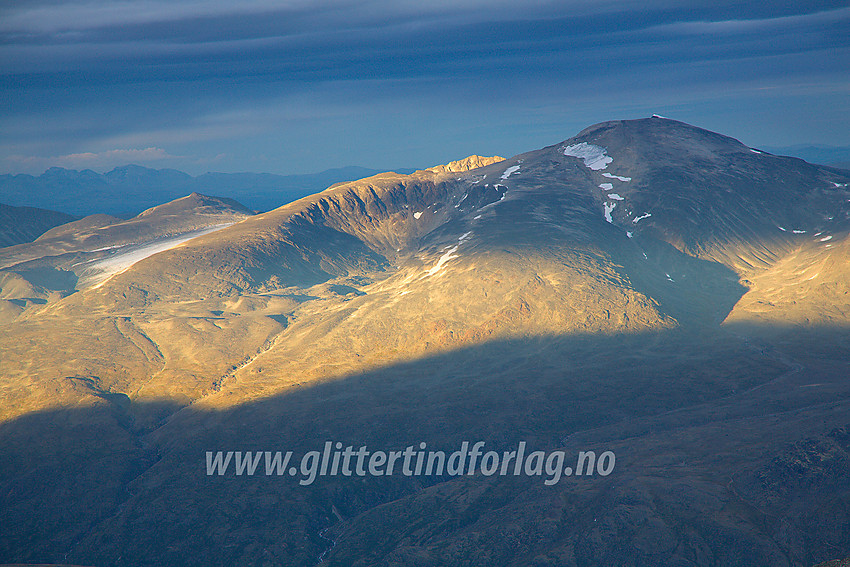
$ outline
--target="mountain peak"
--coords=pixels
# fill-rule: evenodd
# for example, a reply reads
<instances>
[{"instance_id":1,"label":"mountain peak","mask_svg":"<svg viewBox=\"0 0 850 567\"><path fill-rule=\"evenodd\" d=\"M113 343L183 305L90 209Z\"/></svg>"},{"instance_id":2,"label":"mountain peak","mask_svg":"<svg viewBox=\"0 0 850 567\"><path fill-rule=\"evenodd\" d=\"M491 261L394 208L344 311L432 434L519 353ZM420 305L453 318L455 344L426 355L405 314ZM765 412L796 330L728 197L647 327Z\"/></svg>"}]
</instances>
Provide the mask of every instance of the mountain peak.
<instances>
[{"instance_id":1,"label":"mountain peak","mask_svg":"<svg viewBox=\"0 0 850 567\"><path fill-rule=\"evenodd\" d=\"M197 212L202 211L206 214L224 212L224 211L242 214L250 216L253 212L240 203L232 199L205 195L197 192L193 192L188 195L148 209L139 214L137 218L159 215L173 215L193 211Z\"/></svg>"},{"instance_id":2,"label":"mountain peak","mask_svg":"<svg viewBox=\"0 0 850 567\"><path fill-rule=\"evenodd\" d=\"M506 159L500 156L487 157L476 155L471 155L463 159L450 162L448 164L435 166L424 170L436 173L459 173L500 162Z\"/></svg>"},{"instance_id":3,"label":"mountain peak","mask_svg":"<svg viewBox=\"0 0 850 567\"><path fill-rule=\"evenodd\" d=\"M653 145L665 148L672 153L683 152L703 155L747 152L751 149L737 139L679 121L654 115L650 118L608 121L589 126L567 141L568 143L585 142L606 147L612 150L625 146Z\"/></svg>"}]
</instances>

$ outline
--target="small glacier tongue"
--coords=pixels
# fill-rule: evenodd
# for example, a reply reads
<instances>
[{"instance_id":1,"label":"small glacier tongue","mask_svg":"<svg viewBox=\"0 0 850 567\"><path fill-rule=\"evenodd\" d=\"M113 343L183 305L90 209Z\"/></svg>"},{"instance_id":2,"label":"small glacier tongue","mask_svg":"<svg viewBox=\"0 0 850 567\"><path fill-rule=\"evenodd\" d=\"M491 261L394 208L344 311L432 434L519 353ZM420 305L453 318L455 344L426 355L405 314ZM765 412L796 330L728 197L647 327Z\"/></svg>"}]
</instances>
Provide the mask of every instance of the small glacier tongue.
<instances>
[{"instance_id":1,"label":"small glacier tongue","mask_svg":"<svg viewBox=\"0 0 850 567\"><path fill-rule=\"evenodd\" d=\"M563 150L565 156L575 157L584 160L585 166L593 170L600 170L605 169L614 159L606 155L605 148L584 142L567 146Z\"/></svg>"}]
</instances>

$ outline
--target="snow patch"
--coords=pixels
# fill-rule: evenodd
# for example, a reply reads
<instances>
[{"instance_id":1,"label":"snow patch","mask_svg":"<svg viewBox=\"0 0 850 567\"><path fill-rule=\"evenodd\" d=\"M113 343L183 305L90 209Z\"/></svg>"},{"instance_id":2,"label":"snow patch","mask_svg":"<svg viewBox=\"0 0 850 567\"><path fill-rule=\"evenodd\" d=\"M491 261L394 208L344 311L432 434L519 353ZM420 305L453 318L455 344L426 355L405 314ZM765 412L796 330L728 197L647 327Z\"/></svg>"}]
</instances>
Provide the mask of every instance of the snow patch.
<instances>
[{"instance_id":1,"label":"snow patch","mask_svg":"<svg viewBox=\"0 0 850 567\"><path fill-rule=\"evenodd\" d=\"M804 230L793 230L792 232L795 234L804 234L807 232Z\"/></svg>"},{"instance_id":2,"label":"snow patch","mask_svg":"<svg viewBox=\"0 0 850 567\"><path fill-rule=\"evenodd\" d=\"M433 275L441 271L446 262L459 256L453 253L458 250L459 244L456 244L447 250L439 259L435 265L426 272L427 276Z\"/></svg>"},{"instance_id":3,"label":"snow patch","mask_svg":"<svg viewBox=\"0 0 850 567\"><path fill-rule=\"evenodd\" d=\"M753 148L749 148L749 149L752 153L759 154L764 154L764 152L762 152Z\"/></svg>"},{"instance_id":4,"label":"snow patch","mask_svg":"<svg viewBox=\"0 0 850 567\"><path fill-rule=\"evenodd\" d=\"M636 224L637 223L641 220L652 216L651 213L645 213L645 214L638 217L634 219L633 220L632 222Z\"/></svg>"},{"instance_id":5,"label":"snow patch","mask_svg":"<svg viewBox=\"0 0 850 567\"><path fill-rule=\"evenodd\" d=\"M632 180L632 178L630 177L626 177L615 175L607 172L602 174L602 176L608 178L612 179L616 179L623 182L628 182Z\"/></svg>"},{"instance_id":6,"label":"snow patch","mask_svg":"<svg viewBox=\"0 0 850 567\"><path fill-rule=\"evenodd\" d=\"M613 188L613 184L611 183L601 183L598 187L604 190L612 190Z\"/></svg>"},{"instance_id":7,"label":"snow patch","mask_svg":"<svg viewBox=\"0 0 850 567\"><path fill-rule=\"evenodd\" d=\"M778 230L784 231L782 232L787 232L787 231L784 227L776 225L778 226L776 227L780 229Z\"/></svg>"},{"instance_id":8,"label":"snow patch","mask_svg":"<svg viewBox=\"0 0 850 567\"><path fill-rule=\"evenodd\" d=\"M104 259L93 262L85 271L94 270L92 281L96 283L95 287L99 287L113 276L125 271L138 262L153 255L176 247L198 237L226 228L235 223L225 223L185 233L175 237L162 239L138 245L122 245L131 247L127 250L112 255Z\"/></svg>"},{"instance_id":9,"label":"snow patch","mask_svg":"<svg viewBox=\"0 0 850 567\"><path fill-rule=\"evenodd\" d=\"M665 119L669 119L665 117L657 114L653 114L652 117L652 118Z\"/></svg>"},{"instance_id":10,"label":"snow patch","mask_svg":"<svg viewBox=\"0 0 850 567\"><path fill-rule=\"evenodd\" d=\"M608 193L608 198L613 199L619 201L623 201L624 199L623 197L616 193L610 193L609 195Z\"/></svg>"},{"instance_id":11,"label":"snow patch","mask_svg":"<svg viewBox=\"0 0 850 567\"><path fill-rule=\"evenodd\" d=\"M629 231L627 231L626 234L629 239L633 238L633 233Z\"/></svg>"},{"instance_id":12,"label":"snow patch","mask_svg":"<svg viewBox=\"0 0 850 567\"><path fill-rule=\"evenodd\" d=\"M669 273L665 273L665 275L668 281L673 282L675 282L674 281L670 275Z\"/></svg>"},{"instance_id":13,"label":"snow patch","mask_svg":"<svg viewBox=\"0 0 850 567\"><path fill-rule=\"evenodd\" d=\"M424 213L421 211L417 212L414 212L414 218L418 220L422 215Z\"/></svg>"},{"instance_id":14,"label":"snow patch","mask_svg":"<svg viewBox=\"0 0 850 567\"><path fill-rule=\"evenodd\" d=\"M616 207L616 203L607 203L607 201L604 205L604 212L605 220L609 223L613 224L613 220L611 214Z\"/></svg>"},{"instance_id":15,"label":"snow patch","mask_svg":"<svg viewBox=\"0 0 850 567\"><path fill-rule=\"evenodd\" d=\"M504 172L501 177L501 179L505 180L509 178L512 174L516 172L520 169L520 165L516 165L514 166L508 167Z\"/></svg>"},{"instance_id":16,"label":"snow patch","mask_svg":"<svg viewBox=\"0 0 850 567\"><path fill-rule=\"evenodd\" d=\"M458 238L458 241L461 242L468 238L472 233L472 231L469 231L465 233Z\"/></svg>"},{"instance_id":17,"label":"snow patch","mask_svg":"<svg viewBox=\"0 0 850 567\"><path fill-rule=\"evenodd\" d=\"M89 251L90 252L94 253L95 252L99 252L113 249L123 247L129 245L127 244L118 244L120 245L115 245L104 247Z\"/></svg>"},{"instance_id":18,"label":"snow patch","mask_svg":"<svg viewBox=\"0 0 850 567\"><path fill-rule=\"evenodd\" d=\"M598 146L583 142L565 147L563 151L564 155L578 158L583 160L586 167L592 170L601 170L606 168L614 159L608 156L607 157L605 148Z\"/></svg>"},{"instance_id":19,"label":"snow patch","mask_svg":"<svg viewBox=\"0 0 850 567\"><path fill-rule=\"evenodd\" d=\"M481 218L483 216L480 214L478 215L474 217L473 216L473 220L477 220Z\"/></svg>"},{"instance_id":20,"label":"snow patch","mask_svg":"<svg viewBox=\"0 0 850 567\"><path fill-rule=\"evenodd\" d=\"M829 235L825 237L820 239L821 242L825 242L830 240L834 237L831 235Z\"/></svg>"}]
</instances>

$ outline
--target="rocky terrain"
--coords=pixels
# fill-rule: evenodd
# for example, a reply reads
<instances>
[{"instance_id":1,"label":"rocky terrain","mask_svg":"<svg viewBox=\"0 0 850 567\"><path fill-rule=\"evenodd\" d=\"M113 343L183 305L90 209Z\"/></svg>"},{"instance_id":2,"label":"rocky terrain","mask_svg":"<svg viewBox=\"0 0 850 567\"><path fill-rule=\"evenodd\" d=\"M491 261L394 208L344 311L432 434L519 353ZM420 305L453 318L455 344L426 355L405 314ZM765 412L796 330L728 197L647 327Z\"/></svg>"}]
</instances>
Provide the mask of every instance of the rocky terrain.
<instances>
[{"instance_id":1,"label":"rocky terrain","mask_svg":"<svg viewBox=\"0 0 850 567\"><path fill-rule=\"evenodd\" d=\"M810 565L850 554L850 413L847 234L850 229L850 172L769 154L724 136L660 117L595 125L564 142L506 159L474 157L406 175L389 173L342 184L256 216L233 201L194 194L126 220L95 216L52 229L31 244L0 249L3 306L0 447L1 561L123 565L204 564L327 565ZM615 452L618 464L609 476L563 478L553 486L529 476L323 477L306 487L290 476L207 476L205 451L311 451L329 440L390 451L421 443L451 451L467 440L505 451L523 441L540 450Z\"/></svg>"}]
</instances>

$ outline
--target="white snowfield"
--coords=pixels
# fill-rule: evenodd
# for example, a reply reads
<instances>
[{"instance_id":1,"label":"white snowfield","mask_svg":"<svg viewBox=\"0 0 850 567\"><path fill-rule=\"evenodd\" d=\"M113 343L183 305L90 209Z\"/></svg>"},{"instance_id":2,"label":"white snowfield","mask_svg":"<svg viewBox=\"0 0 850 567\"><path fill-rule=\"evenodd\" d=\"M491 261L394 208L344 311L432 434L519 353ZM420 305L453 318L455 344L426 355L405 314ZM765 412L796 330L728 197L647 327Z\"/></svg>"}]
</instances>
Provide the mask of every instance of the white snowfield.
<instances>
[{"instance_id":1,"label":"white snowfield","mask_svg":"<svg viewBox=\"0 0 850 567\"><path fill-rule=\"evenodd\" d=\"M608 193L608 198L619 201L623 201L624 199L623 197L616 193L610 193L609 195Z\"/></svg>"},{"instance_id":2,"label":"white snowfield","mask_svg":"<svg viewBox=\"0 0 850 567\"><path fill-rule=\"evenodd\" d=\"M448 261L460 257L456 253L458 250L460 245L469 240L473 236L473 231L469 231L459 236L457 244L444 246L441 251L444 252L435 265L428 269L422 277L432 276L442 271Z\"/></svg>"},{"instance_id":3,"label":"white snowfield","mask_svg":"<svg viewBox=\"0 0 850 567\"><path fill-rule=\"evenodd\" d=\"M613 188L613 184L611 183L600 183L598 187L604 190L612 190Z\"/></svg>"},{"instance_id":4,"label":"white snowfield","mask_svg":"<svg viewBox=\"0 0 850 567\"><path fill-rule=\"evenodd\" d=\"M613 223L613 219L611 214L616 207L616 203L609 203L605 202L604 205L604 212L605 220L609 223Z\"/></svg>"},{"instance_id":5,"label":"white snowfield","mask_svg":"<svg viewBox=\"0 0 850 567\"><path fill-rule=\"evenodd\" d=\"M418 220L422 215L424 213L420 211L418 212L414 212L413 217Z\"/></svg>"},{"instance_id":6,"label":"white snowfield","mask_svg":"<svg viewBox=\"0 0 850 567\"><path fill-rule=\"evenodd\" d=\"M153 255L176 247L193 239L225 228L236 223L224 223L185 233L175 237L161 239L146 243L121 245L122 250L103 259L92 262L85 270L83 274L95 287L99 287L113 276L125 271L138 262Z\"/></svg>"},{"instance_id":7,"label":"white snowfield","mask_svg":"<svg viewBox=\"0 0 850 567\"><path fill-rule=\"evenodd\" d=\"M520 165L516 165L514 166L508 167L501 176L501 179L505 180L509 178L509 177L520 169Z\"/></svg>"},{"instance_id":8,"label":"white snowfield","mask_svg":"<svg viewBox=\"0 0 850 567\"><path fill-rule=\"evenodd\" d=\"M434 275L442 270L446 262L450 260L458 257L458 255L454 254L459 248L459 244L456 244L447 250L439 259L436 264L427 271L425 275L428 276Z\"/></svg>"},{"instance_id":9,"label":"white snowfield","mask_svg":"<svg viewBox=\"0 0 850 567\"><path fill-rule=\"evenodd\" d=\"M610 179L616 179L623 182L628 182L632 180L632 178L631 177L627 177L615 175L607 172L603 173L602 172L602 176Z\"/></svg>"},{"instance_id":10,"label":"white snowfield","mask_svg":"<svg viewBox=\"0 0 850 567\"><path fill-rule=\"evenodd\" d=\"M122 247L128 245L126 244L121 244L119 245L114 245L96 249L94 250L89 251L91 252L99 252L108 250Z\"/></svg>"},{"instance_id":11,"label":"white snowfield","mask_svg":"<svg viewBox=\"0 0 850 567\"><path fill-rule=\"evenodd\" d=\"M641 220L652 216L651 213L645 213L645 214L635 218L632 222L636 224L637 223Z\"/></svg>"},{"instance_id":12,"label":"white snowfield","mask_svg":"<svg viewBox=\"0 0 850 567\"><path fill-rule=\"evenodd\" d=\"M567 146L563 150L564 155L578 158L583 160L586 167L592 170L601 170L606 168L614 159L608 156L607 157L605 148L584 142Z\"/></svg>"}]
</instances>

